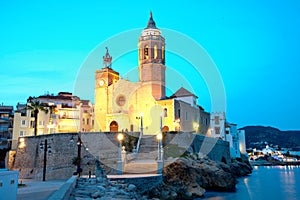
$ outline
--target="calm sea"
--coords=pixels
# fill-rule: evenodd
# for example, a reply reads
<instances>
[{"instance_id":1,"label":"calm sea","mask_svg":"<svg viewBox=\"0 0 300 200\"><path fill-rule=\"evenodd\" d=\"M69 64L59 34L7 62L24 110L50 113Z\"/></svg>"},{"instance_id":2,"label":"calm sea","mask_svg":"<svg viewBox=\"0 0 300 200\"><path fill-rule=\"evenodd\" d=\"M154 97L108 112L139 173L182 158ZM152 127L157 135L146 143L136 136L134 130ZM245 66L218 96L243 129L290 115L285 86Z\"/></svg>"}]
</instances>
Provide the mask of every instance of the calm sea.
<instances>
[{"instance_id":1,"label":"calm sea","mask_svg":"<svg viewBox=\"0 0 300 200\"><path fill-rule=\"evenodd\" d=\"M227 193L215 192L209 192L205 193L205 197L201 199L216 200L265 200L269 199L274 200L300 200L300 166L268 166L264 167L262 166L260 167L254 167L253 173L249 176L245 177L239 179L239 182L236 186L236 192Z\"/></svg>"}]
</instances>

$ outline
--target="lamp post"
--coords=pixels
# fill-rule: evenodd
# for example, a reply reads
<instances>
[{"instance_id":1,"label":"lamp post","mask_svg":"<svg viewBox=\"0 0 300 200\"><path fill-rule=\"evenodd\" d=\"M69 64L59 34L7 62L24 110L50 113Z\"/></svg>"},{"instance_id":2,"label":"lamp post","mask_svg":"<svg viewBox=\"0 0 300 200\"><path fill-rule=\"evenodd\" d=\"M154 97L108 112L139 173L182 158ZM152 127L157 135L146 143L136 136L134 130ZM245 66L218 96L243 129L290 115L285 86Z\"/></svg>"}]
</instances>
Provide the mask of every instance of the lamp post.
<instances>
[{"instance_id":1,"label":"lamp post","mask_svg":"<svg viewBox=\"0 0 300 200\"><path fill-rule=\"evenodd\" d=\"M159 133L159 135L158 133L156 137L158 141L158 160L162 160L161 150L162 146L162 133Z\"/></svg>"},{"instance_id":2,"label":"lamp post","mask_svg":"<svg viewBox=\"0 0 300 200\"><path fill-rule=\"evenodd\" d=\"M164 115L163 111L160 115L160 130L162 134L163 124L162 120L163 122L162 118L163 120L163 113Z\"/></svg>"},{"instance_id":3,"label":"lamp post","mask_svg":"<svg viewBox=\"0 0 300 200\"><path fill-rule=\"evenodd\" d=\"M82 141L80 136L80 132L78 133L77 146L77 159L78 157L77 162L77 175L80 177L82 171L81 166L81 151Z\"/></svg>"},{"instance_id":4,"label":"lamp post","mask_svg":"<svg viewBox=\"0 0 300 200\"><path fill-rule=\"evenodd\" d=\"M118 151L118 174L121 175L123 170L122 151L122 142L124 139L124 135L121 133L120 132L117 136L118 142L119 140Z\"/></svg>"},{"instance_id":5,"label":"lamp post","mask_svg":"<svg viewBox=\"0 0 300 200\"><path fill-rule=\"evenodd\" d=\"M51 154L51 147L48 143L47 139L45 139L43 144L43 142L40 143L40 149L43 150L44 148L44 153L43 168L43 177L42 181L45 181L46 179L46 173L47 157L47 153Z\"/></svg>"},{"instance_id":6,"label":"lamp post","mask_svg":"<svg viewBox=\"0 0 300 200\"><path fill-rule=\"evenodd\" d=\"M121 133L120 132L117 136L118 142L119 140L118 151L118 160L121 161L122 161L121 156L122 146L122 142L124 138L124 135Z\"/></svg>"},{"instance_id":7,"label":"lamp post","mask_svg":"<svg viewBox=\"0 0 300 200\"><path fill-rule=\"evenodd\" d=\"M163 157L162 142L162 133L158 133L156 137L158 141L158 153L157 168L157 173L160 174L162 173L163 163Z\"/></svg>"},{"instance_id":8,"label":"lamp post","mask_svg":"<svg viewBox=\"0 0 300 200\"><path fill-rule=\"evenodd\" d=\"M139 117L136 117L136 119L140 119L140 131L142 136L143 132L143 113L141 112Z\"/></svg>"}]
</instances>

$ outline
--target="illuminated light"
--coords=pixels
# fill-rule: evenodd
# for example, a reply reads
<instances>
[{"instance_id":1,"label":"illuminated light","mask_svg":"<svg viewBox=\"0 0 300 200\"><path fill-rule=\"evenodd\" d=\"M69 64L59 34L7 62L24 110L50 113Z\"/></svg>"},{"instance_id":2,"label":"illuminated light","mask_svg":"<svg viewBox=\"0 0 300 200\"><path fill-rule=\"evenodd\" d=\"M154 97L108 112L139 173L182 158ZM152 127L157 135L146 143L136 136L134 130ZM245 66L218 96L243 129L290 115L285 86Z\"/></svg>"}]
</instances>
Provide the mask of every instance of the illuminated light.
<instances>
[{"instance_id":1,"label":"illuminated light","mask_svg":"<svg viewBox=\"0 0 300 200\"><path fill-rule=\"evenodd\" d=\"M121 133L119 133L117 137L117 138L120 142L124 139L124 135Z\"/></svg>"},{"instance_id":2,"label":"illuminated light","mask_svg":"<svg viewBox=\"0 0 300 200\"><path fill-rule=\"evenodd\" d=\"M24 138L20 138L19 143L20 141L19 148L25 148L26 146L25 139Z\"/></svg>"},{"instance_id":3,"label":"illuminated light","mask_svg":"<svg viewBox=\"0 0 300 200\"><path fill-rule=\"evenodd\" d=\"M142 113L141 111L140 116L143 117L144 115L143 111Z\"/></svg>"},{"instance_id":4,"label":"illuminated light","mask_svg":"<svg viewBox=\"0 0 300 200\"><path fill-rule=\"evenodd\" d=\"M54 128L55 125L53 124L49 124L48 123L47 128Z\"/></svg>"},{"instance_id":5,"label":"illuminated light","mask_svg":"<svg viewBox=\"0 0 300 200\"><path fill-rule=\"evenodd\" d=\"M157 139L158 140L162 140L162 134L160 133L159 134L158 133L156 137Z\"/></svg>"},{"instance_id":6,"label":"illuminated light","mask_svg":"<svg viewBox=\"0 0 300 200\"><path fill-rule=\"evenodd\" d=\"M199 127L199 124L195 122L193 122L193 126L194 130L196 130L197 131Z\"/></svg>"}]
</instances>

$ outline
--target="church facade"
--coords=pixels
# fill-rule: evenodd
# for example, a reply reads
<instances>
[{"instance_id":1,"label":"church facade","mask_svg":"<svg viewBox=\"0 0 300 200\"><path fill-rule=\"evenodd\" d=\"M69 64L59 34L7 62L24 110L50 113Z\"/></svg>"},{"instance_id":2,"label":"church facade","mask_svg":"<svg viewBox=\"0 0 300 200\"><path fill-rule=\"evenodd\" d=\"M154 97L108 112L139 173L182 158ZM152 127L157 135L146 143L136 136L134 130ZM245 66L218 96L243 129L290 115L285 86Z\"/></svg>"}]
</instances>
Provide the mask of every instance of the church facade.
<instances>
[{"instance_id":1,"label":"church facade","mask_svg":"<svg viewBox=\"0 0 300 200\"><path fill-rule=\"evenodd\" d=\"M95 71L95 104L94 108L95 120L94 131L108 131L112 132L125 131L141 131L145 134L156 134L160 132L181 131L205 134L209 128L210 114L197 104L197 96L182 87L170 97L166 97L166 76L165 72L167 67L165 65L165 39L153 20L152 13L150 13L150 18L146 27L142 32L138 40L138 70L139 82L133 82L121 79L119 73L112 68L112 59L107 48L105 56L103 56L103 68Z\"/></svg>"}]
</instances>

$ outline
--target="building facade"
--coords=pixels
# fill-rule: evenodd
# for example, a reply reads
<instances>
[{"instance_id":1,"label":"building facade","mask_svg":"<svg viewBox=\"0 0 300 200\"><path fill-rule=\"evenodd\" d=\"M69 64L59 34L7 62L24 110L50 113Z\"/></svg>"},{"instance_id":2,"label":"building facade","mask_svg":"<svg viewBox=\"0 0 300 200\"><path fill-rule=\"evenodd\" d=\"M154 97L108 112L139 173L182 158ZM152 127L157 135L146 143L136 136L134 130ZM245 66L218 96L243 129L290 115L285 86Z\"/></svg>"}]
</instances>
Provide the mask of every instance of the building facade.
<instances>
[{"instance_id":1,"label":"building facade","mask_svg":"<svg viewBox=\"0 0 300 200\"><path fill-rule=\"evenodd\" d=\"M68 92L61 92L56 95L50 95L48 94L37 97L36 100L38 101L48 109L48 112L39 111L37 119L37 135L49 134L54 133L77 132L88 132L93 131L94 122L93 113L93 105L87 100L80 100L80 97L75 96ZM26 104L18 104L17 109L14 116L13 131L13 138L12 147L15 148L17 144L18 136L33 136L34 134L35 119L32 111L26 109Z\"/></svg>"},{"instance_id":2,"label":"building facade","mask_svg":"<svg viewBox=\"0 0 300 200\"><path fill-rule=\"evenodd\" d=\"M241 157L241 154L246 154L245 134L244 130L238 130L237 128L237 124L227 122L226 119L225 112L216 112L211 114L210 130L208 136L220 139L229 142L230 148L230 156L233 158Z\"/></svg>"},{"instance_id":3,"label":"building facade","mask_svg":"<svg viewBox=\"0 0 300 200\"><path fill-rule=\"evenodd\" d=\"M13 106L7 106L1 105L0 108L0 149L7 148L11 147L10 146L10 140L12 139L13 125Z\"/></svg>"},{"instance_id":4,"label":"building facade","mask_svg":"<svg viewBox=\"0 0 300 200\"><path fill-rule=\"evenodd\" d=\"M167 67L165 65L165 39L153 20L152 13L150 13L150 18L146 28L142 31L138 41L138 74L139 82L133 82L121 79L119 73L112 68L112 59L107 48L103 61L103 68L95 72L95 131L109 131L113 132L122 131L143 131L144 134L156 134L161 131L181 131L202 133L205 134L209 126L209 113L205 112L203 108L197 105L197 96L181 87L176 93L169 97L166 96L166 79L165 72Z\"/></svg>"}]
</instances>

